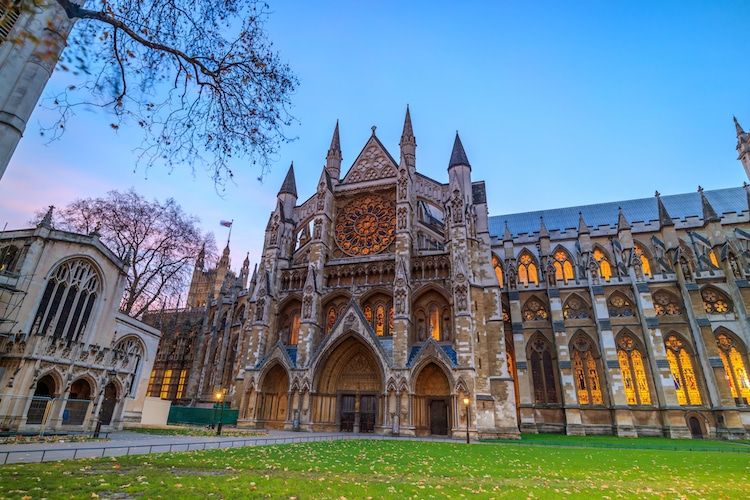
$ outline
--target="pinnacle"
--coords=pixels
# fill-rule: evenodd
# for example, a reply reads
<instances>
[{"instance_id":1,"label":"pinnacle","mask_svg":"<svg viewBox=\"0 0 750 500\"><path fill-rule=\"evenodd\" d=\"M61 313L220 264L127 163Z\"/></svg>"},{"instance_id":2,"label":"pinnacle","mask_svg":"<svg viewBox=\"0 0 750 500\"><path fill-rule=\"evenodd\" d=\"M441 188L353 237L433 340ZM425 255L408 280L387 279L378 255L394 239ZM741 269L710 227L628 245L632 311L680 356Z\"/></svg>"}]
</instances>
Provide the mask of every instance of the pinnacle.
<instances>
[{"instance_id":1,"label":"pinnacle","mask_svg":"<svg viewBox=\"0 0 750 500\"><path fill-rule=\"evenodd\" d=\"M294 170L293 162L292 162L278 194L286 193L291 194L296 198L297 194L296 184Z\"/></svg>"},{"instance_id":2,"label":"pinnacle","mask_svg":"<svg viewBox=\"0 0 750 500\"><path fill-rule=\"evenodd\" d=\"M578 233L579 235L584 234L588 234L591 232L590 231L584 219L582 212L579 212L579 218Z\"/></svg>"},{"instance_id":3,"label":"pinnacle","mask_svg":"<svg viewBox=\"0 0 750 500\"><path fill-rule=\"evenodd\" d=\"M339 123L338 119L337 119L330 146L328 154L329 156L334 153L339 153L340 155L341 149L340 144Z\"/></svg>"},{"instance_id":4,"label":"pinnacle","mask_svg":"<svg viewBox=\"0 0 750 500\"><path fill-rule=\"evenodd\" d=\"M710 222L716 222L720 221L720 218L713 207L705 194L704 189L699 185L698 189L701 199L703 220L704 224Z\"/></svg>"},{"instance_id":5,"label":"pinnacle","mask_svg":"<svg viewBox=\"0 0 750 500\"><path fill-rule=\"evenodd\" d=\"M618 216L617 229L618 231L627 230L631 228L631 227L624 214L621 208L622 207L618 207Z\"/></svg>"},{"instance_id":6,"label":"pinnacle","mask_svg":"<svg viewBox=\"0 0 750 500\"><path fill-rule=\"evenodd\" d=\"M675 225L665 206L661 198L659 191L655 191L655 196L657 200L657 204L659 220L661 227L671 226Z\"/></svg>"},{"instance_id":7,"label":"pinnacle","mask_svg":"<svg viewBox=\"0 0 750 500\"><path fill-rule=\"evenodd\" d=\"M465 166L470 166L470 164L459 136L458 132L457 130L456 134L449 164L449 168L460 165Z\"/></svg>"},{"instance_id":8,"label":"pinnacle","mask_svg":"<svg viewBox=\"0 0 750 500\"><path fill-rule=\"evenodd\" d=\"M742 134L744 134L744 131L742 127L735 116L733 116L733 120L735 125L737 136L739 136Z\"/></svg>"},{"instance_id":9,"label":"pinnacle","mask_svg":"<svg viewBox=\"0 0 750 500\"><path fill-rule=\"evenodd\" d=\"M414 136L412 124L411 119L409 106L407 105L402 134L401 139L402 144L406 140L413 140Z\"/></svg>"}]
</instances>

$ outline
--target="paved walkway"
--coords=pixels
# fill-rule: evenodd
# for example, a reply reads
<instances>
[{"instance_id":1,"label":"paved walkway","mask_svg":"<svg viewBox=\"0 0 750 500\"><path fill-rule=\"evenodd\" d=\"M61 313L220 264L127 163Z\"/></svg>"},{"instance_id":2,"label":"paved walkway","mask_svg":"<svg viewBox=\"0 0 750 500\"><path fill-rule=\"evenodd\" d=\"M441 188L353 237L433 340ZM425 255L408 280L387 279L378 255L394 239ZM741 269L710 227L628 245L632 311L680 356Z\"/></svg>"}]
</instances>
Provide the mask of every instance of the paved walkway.
<instances>
[{"instance_id":1,"label":"paved walkway","mask_svg":"<svg viewBox=\"0 0 750 500\"><path fill-rule=\"evenodd\" d=\"M163 436L127 431L109 433L109 441L33 443L4 445L0 445L0 464L33 463L82 458L110 457L141 454L254 446L348 439L426 439L424 438L401 438L368 434L336 433L320 433L281 431L268 431L266 436L248 437L189 436ZM426 438L438 441L454 441L449 438Z\"/></svg>"}]
</instances>

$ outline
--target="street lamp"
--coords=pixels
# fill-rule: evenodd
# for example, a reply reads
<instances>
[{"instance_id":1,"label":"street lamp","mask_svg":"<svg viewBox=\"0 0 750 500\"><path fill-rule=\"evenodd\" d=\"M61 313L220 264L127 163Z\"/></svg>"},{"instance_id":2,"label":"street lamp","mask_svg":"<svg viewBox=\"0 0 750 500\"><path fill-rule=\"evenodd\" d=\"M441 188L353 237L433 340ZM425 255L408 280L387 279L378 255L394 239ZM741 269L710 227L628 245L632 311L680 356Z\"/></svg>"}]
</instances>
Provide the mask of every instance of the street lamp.
<instances>
[{"instance_id":1,"label":"street lamp","mask_svg":"<svg viewBox=\"0 0 750 500\"><path fill-rule=\"evenodd\" d=\"M221 435L223 420L223 414L224 404L223 400L224 392L223 390L216 392L215 396L217 401L220 405L220 411L216 435L219 436Z\"/></svg>"},{"instance_id":2,"label":"street lamp","mask_svg":"<svg viewBox=\"0 0 750 500\"><path fill-rule=\"evenodd\" d=\"M466 443L469 444L470 442L469 428L470 416L470 407L469 405L470 401L469 397L464 397L463 402L466 407Z\"/></svg>"}]
</instances>

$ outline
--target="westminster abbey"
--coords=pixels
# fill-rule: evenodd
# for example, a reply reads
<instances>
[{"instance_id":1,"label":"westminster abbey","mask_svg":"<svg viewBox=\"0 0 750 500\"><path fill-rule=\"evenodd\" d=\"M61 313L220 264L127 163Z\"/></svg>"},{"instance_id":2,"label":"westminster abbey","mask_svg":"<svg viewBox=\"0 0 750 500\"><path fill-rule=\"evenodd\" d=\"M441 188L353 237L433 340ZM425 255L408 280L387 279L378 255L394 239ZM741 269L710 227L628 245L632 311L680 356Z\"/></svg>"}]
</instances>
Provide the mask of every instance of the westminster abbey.
<instances>
[{"instance_id":1,"label":"westminster abbey","mask_svg":"<svg viewBox=\"0 0 750 500\"><path fill-rule=\"evenodd\" d=\"M205 270L199 255L186 309L153 314L148 320L162 329L164 337L151 379L150 394L184 404L208 404L218 390L239 410L238 426L316 431L342 431L405 435L461 435L468 428L472 435L515 437L521 432L646 436L747 438L750 433L749 326L750 282L750 186L739 187L617 202L489 217L485 182L473 179L470 161L457 134L447 168L447 182L430 178L417 171L416 141L407 109L397 161L373 132L348 170L343 173L338 123L313 196L298 201L294 169L290 168L267 224L262 258L251 278L247 258L238 276L230 270L228 245L216 269ZM740 161L750 173L750 137L735 120Z\"/></svg>"}]
</instances>

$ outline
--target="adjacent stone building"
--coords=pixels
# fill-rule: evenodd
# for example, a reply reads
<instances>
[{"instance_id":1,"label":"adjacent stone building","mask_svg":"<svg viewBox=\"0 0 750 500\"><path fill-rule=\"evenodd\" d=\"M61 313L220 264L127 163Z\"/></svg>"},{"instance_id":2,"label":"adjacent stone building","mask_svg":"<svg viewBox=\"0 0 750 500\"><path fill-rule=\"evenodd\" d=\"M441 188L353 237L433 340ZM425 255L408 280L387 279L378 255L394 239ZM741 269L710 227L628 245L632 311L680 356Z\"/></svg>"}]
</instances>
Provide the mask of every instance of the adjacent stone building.
<instances>
[{"instance_id":1,"label":"adjacent stone building","mask_svg":"<svg viewBox=\"0 0 750 500\"><path fill-rule=\"evenodd\" d=\"M156 353L160 336L159 331L118 311L124 288L128 264L117 257L100 241L97 234L85 235L56 230L51 228L51 209L36 228L0 232L0 429L26 432L46 430L71 431L92 430L100 420L105 429L119 429L127 422L140 423L149 375Z\"/></svg>"}]
</instances>

